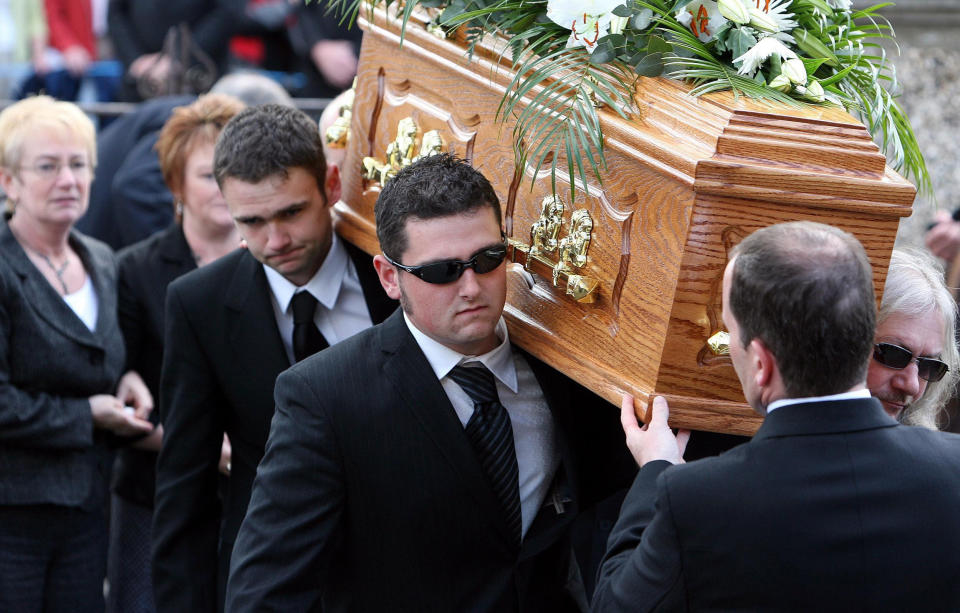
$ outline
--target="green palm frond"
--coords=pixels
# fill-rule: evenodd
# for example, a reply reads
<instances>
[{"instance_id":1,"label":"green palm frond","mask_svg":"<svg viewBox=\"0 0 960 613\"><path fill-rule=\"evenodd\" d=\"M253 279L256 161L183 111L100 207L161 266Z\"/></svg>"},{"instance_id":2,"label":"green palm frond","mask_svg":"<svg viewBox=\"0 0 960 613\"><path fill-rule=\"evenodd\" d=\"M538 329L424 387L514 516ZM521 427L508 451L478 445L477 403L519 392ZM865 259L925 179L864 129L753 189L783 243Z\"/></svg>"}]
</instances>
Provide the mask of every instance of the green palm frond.
<instances>
[{"instance_id":1,"label":"green palm frond","mask_svg":"<svg viewBox=\"0 0 960 613\"><path fill-rule=\"evenodd\" d=\"M513 139L516 162L520 168L532 163L534 177L545 166L549 169L552 188L556 189L556 169L562 158L566 159L566 169L570 177L570 200L576 197L576 177L585 186L592 175L602 182L601 173L607 167L603 151L603 136L594 100L599 100L626 119L632 105L633 77L629 68L620 64L608 64L601 67L591 63L589 54L581 50L561 48L546 54L526 53L515 59L513 67L516 73L497 111L497 118L502 124L509 117L514 118Z\"/></svg>"}]
</instances>

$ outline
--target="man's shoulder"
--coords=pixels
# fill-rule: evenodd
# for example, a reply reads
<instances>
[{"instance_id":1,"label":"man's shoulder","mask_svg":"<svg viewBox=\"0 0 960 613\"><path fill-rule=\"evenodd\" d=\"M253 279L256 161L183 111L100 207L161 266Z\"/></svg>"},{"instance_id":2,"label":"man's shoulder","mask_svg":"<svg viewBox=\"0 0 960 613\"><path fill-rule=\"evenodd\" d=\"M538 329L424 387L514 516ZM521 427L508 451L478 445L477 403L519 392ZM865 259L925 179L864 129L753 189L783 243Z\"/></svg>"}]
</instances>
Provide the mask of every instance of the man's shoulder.
<instances>
[{"instance_id":1,"label":"man's shoulder","mask_svg":"<svg viewBox=\"0 0 960 613\"><path fill-rule=\"evenodd\" d=\"M183 275L172 282L169 288L169 292L185 296L193 296L205 299L216 299L217 303L222 303L226 296L224 292L241 267L248 268L251 274L256 271L256 267L260 265L246 249L238 249L209 264Z\"/></svg>"},{"instance_id":2,"label":"man's shoulder","mask_svg":"<svg viewBox=\"0 0 960 613\"><path fill-rule=\"evenodd\" d=\"M337 373L345 370L356 371L366 371L378 367L383 362L381 333L385 322L368 328L293 365L288 371L309 380L332 377L331 373Z\"/></svg>"}]
</instances>

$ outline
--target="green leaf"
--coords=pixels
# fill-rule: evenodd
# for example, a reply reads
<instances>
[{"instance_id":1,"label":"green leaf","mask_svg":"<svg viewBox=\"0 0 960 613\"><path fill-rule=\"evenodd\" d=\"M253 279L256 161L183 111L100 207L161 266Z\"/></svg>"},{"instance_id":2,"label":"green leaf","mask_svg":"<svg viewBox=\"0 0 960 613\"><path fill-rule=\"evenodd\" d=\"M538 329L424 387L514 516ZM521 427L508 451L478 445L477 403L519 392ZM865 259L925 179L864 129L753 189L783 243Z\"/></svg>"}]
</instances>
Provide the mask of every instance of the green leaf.
<instances>
[{"instance_id":1,"label":"green leaf","mask_svg":"<svg viewBox=\"0 0 960 613\"><path fill-rule=\"evenodd\" d=\"M651 36L648 42L647 49L648 53L667 53L672 51L674 47L659 36Z\"/></svg>"},{"instance_id":2,"label":"green leaf","mask_svg":"<svg viewBox=\"0 0 960 613\"><path fill-rule=\"evenodd\" d=\"M757 39L743 27L738 27L731 31L730 35L727 39L727 43L734 58L741 56L757 44Z\"/></svg>"},{"instance_id":3,"label":"green leaf","mask_svg":"<svg viewBox=\"0 0 960 613\"><path fill-rule=\"evenodd\" d=\"M598 65L607 63L611 61L616 57L616 53L611 44L598 44L591 54L590 59L591 63Z\"/></svg>"},{"instance_id":4,"label":"green leaf","mask_svg":"<svg viewBox=\"0 0 960 613\"><path fill-rule=\"evenodd\" d=\"M646 77L656 77L662 75L664 68L663 53L652 53L644 55L634 66L638 75Z\"/></svg>"},{"instance_id":5,"label":"green leaf","mask_svg":"<svg viewBox=\"0 0 960 613\"><path fill-rule=\"evenodd\" d=\"M827 60L826 58L810 59L811 58L800 57L800 59L804 65L806 71L808 75L813 75Z\"/></svg>"}]
</instances>

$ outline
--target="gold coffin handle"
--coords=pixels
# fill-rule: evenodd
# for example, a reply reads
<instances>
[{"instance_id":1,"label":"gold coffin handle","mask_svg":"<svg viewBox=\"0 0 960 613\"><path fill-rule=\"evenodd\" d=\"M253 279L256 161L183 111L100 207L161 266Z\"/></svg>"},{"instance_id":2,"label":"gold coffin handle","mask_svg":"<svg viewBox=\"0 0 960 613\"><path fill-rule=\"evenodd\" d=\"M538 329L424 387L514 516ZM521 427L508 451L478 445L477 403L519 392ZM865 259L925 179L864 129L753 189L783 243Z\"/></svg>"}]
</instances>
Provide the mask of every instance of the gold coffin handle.
<instances>
[{"instance_id":1,"label":"gold coffin handle","mask_svg":"<svg viewBox=\"0 0 960 613\"><path fill-rule=\"evenodd\" d=\"M730 355L730 336L727 331L721 330L710 337L707 341L707 345L714 355L721 356Z\"/></svg>"}]
</instances>

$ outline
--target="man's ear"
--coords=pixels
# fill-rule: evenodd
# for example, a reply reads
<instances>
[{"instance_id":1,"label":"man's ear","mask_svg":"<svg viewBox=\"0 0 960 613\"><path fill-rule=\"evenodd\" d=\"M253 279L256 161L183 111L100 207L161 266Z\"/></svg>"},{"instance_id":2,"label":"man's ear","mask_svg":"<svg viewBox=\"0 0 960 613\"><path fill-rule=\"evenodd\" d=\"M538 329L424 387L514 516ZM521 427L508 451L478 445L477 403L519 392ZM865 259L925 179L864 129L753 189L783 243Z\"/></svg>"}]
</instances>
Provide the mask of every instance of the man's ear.
<instances>
[{"instance_id":1,"label":"man's ear","mask_svg":"<svg viewBox=\"0 0 960 613\"><path fill-rule=\"evenodd\" d=\"M341 199L341 185L339 167L335 164L327 164L327 167L324 188L328 206L332 206Z\"/></svg>"},{"instance_id":2,"label":"man's ear","mask_svg":"<svg viewBox=\"0 0 960 613\"><path fill-rule=\"evenodd\" d=\"M753 373L755 386L761 390L769 388L775 379L779 378L778 366L774 355L759 338L754 338L750 344L750 350L749 354L754 366Z\"/></svg>"},{"instance_id":3,"label":"man's ear","mask_svg":"<svg viewBox=\"0 0 960 613\"><path fill-rule=\"evenodd\" d=\"M401 293L399 284L398 271L383 255L375 255L373 261L374 266L382 286L389 297L395 300L399 300Z\"/></svg>"}]
</instances>

